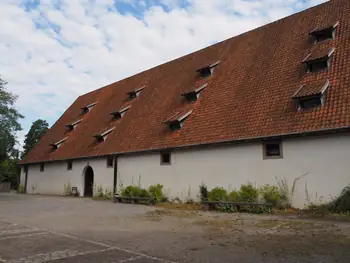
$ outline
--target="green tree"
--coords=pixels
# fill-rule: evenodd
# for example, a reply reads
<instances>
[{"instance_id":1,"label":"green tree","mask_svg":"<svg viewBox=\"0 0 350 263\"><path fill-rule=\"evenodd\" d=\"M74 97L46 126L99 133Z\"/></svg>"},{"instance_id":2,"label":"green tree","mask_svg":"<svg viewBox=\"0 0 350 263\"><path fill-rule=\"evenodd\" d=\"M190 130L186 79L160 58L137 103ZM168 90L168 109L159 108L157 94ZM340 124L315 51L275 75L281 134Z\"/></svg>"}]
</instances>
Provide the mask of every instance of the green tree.
<instances>
[{"instance_id":1,"label":"green tree","mask_svg":"<svg viewBox=\"0 0 350 263\"><path fill-rule=\"evenodd\" d=\"M31 127L28 133L26 134L24 144L24 151L22 157L23 157L28 154L28 153L38 142L41 138L48 130L48 123L44 120L39 119L34 122L33 122Z\"/></svg>"},{"instance_id":2,"label":"green tree","mask_svg":"<svg viewBox=\"0 0 350 263\"><path fill-rule=\"evenodd\" d=\"M16 132L22 130L19 120L24 117L15 109L14 104L17 98L17 96L10 92L6 90L5 85L7 84L4 80L0 78L0 182L5 180L8 181L12 181L16 173L16 163L18 159L18 151L15 147L16 142Z\"/></svg>"}]
</instances>

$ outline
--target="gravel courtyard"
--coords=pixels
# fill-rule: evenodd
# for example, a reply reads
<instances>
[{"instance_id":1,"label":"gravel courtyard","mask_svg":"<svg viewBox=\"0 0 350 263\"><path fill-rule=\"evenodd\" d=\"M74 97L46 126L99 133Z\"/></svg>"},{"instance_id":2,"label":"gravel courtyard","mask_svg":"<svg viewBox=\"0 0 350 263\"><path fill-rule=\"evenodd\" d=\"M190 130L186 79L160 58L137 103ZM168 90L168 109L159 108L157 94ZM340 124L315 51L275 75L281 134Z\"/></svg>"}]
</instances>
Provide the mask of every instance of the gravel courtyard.
<instances>
[{"instance_id":1,"label":"gravel courtyard","mask_svg":"<svg viewBox=\"0 0 350 263\"><path fill-rule=\"evenodd\" d=\"M90 199L7 194L0 194L0 263L35 262L102 262L111 263L124 262L137 263L160 262L298 262L350 262L350 223L342 222L307 220L277 216L238 214L228 214L157 209L153 207L112 203L105 201L94 201Z\"/></svg>"}]
</instances>

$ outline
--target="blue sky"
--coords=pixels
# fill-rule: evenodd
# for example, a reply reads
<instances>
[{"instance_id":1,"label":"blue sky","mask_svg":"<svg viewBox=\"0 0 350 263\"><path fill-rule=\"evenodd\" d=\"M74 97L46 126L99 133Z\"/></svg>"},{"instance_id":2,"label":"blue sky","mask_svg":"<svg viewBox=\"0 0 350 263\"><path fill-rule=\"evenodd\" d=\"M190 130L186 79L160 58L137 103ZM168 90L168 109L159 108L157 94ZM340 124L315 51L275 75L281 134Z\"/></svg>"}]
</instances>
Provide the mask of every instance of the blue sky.
<instances>
[{"instance_id":1,"label":"blue sky","mask_svg":"<svg viewBox=\"0 0 350 263\"><path fill-rule=\"evenodd\" d=\"M16 106L26 118L22 121L23 131L17 134L21 143L32 122L39 118L46 119L51 126L79 95L181 56L217 42L321 3L326 0L155 0L0 0L0 76L9 83L7 88L19 96Z\"/></svg>"}]
</instances>

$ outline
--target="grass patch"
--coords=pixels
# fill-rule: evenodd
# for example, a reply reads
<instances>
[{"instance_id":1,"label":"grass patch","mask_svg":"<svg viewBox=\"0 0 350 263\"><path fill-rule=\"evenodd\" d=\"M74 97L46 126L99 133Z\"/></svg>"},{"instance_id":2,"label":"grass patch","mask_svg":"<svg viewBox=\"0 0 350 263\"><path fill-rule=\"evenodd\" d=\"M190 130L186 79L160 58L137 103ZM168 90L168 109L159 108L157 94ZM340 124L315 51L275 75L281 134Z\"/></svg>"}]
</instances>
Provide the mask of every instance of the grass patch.
<instances>
[{"instance_id":1,"label":"grass patch","mask_svg":"<svg viewBox=\"0 0 350 263\"><path fill-rule=\"evenodd\" d=\"M201 204L195 203L190 204L174 203L159 203L155 205L160 208L176 210L192 211L196 211L203 210L203 206Z\"/></svg>"},{"instance_id":2,"label":"grass patch","mask_svg":"<svg viewBox=\"0 0 350 263\"><path fill-rule=\"evenodd\" d=\"M193 211L184 211L168 209L158 209L156 210L147 212L144 216L145 219L147 220L160 222L164 217L168 217L185 218L192 218L198 216L198 213L197 213Z\"/></svg>"},{"instance_id":3,"label":"grass patch","mask_svg":"<svg viewBox=\"0 0 350 263\"><path fill-rule=\"evenodd\" d=\"M238 226L240 227L242 225L237 222L237 221L230 219L232 220L226 219L209 219L205 220L196 220L191 223L194 225L203 227L207 227L211 230L218 231L226 231L230 230L239 229Z\"/></svg>"},{"instance_id":4,"label":"grass patch","mask_svg":"<svg viewBox=\"0 0 350 263\"><path fill-rule=\"evenodd\" d=\"M291 221L272 220L262 220L255 224L256 227L265 228L299 228L301 227L314 225L314 223L313 222L303 221L289 220Z\"/></svg>"}]
</instances>

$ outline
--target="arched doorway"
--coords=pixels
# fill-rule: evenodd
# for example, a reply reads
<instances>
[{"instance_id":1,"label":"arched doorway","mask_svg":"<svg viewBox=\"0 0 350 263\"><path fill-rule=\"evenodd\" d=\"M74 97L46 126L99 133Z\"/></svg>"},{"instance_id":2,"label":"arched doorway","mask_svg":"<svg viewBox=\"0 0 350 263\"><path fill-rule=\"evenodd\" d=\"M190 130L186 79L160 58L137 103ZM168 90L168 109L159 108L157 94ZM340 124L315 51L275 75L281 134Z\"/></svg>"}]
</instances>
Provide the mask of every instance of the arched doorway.
<instances>
[{"instance_id":1,"label":"arched doorway","mask_svg":"<svg viewBox=\"0 0 350 263\"><path fill-rule=\"evenodd\" d=\"M93 188L94 178L94 174L93 170L91 166L89 166L85 169L84 182L84 197L92 197L93 195Z\"/></svg>"}]
</instances>

